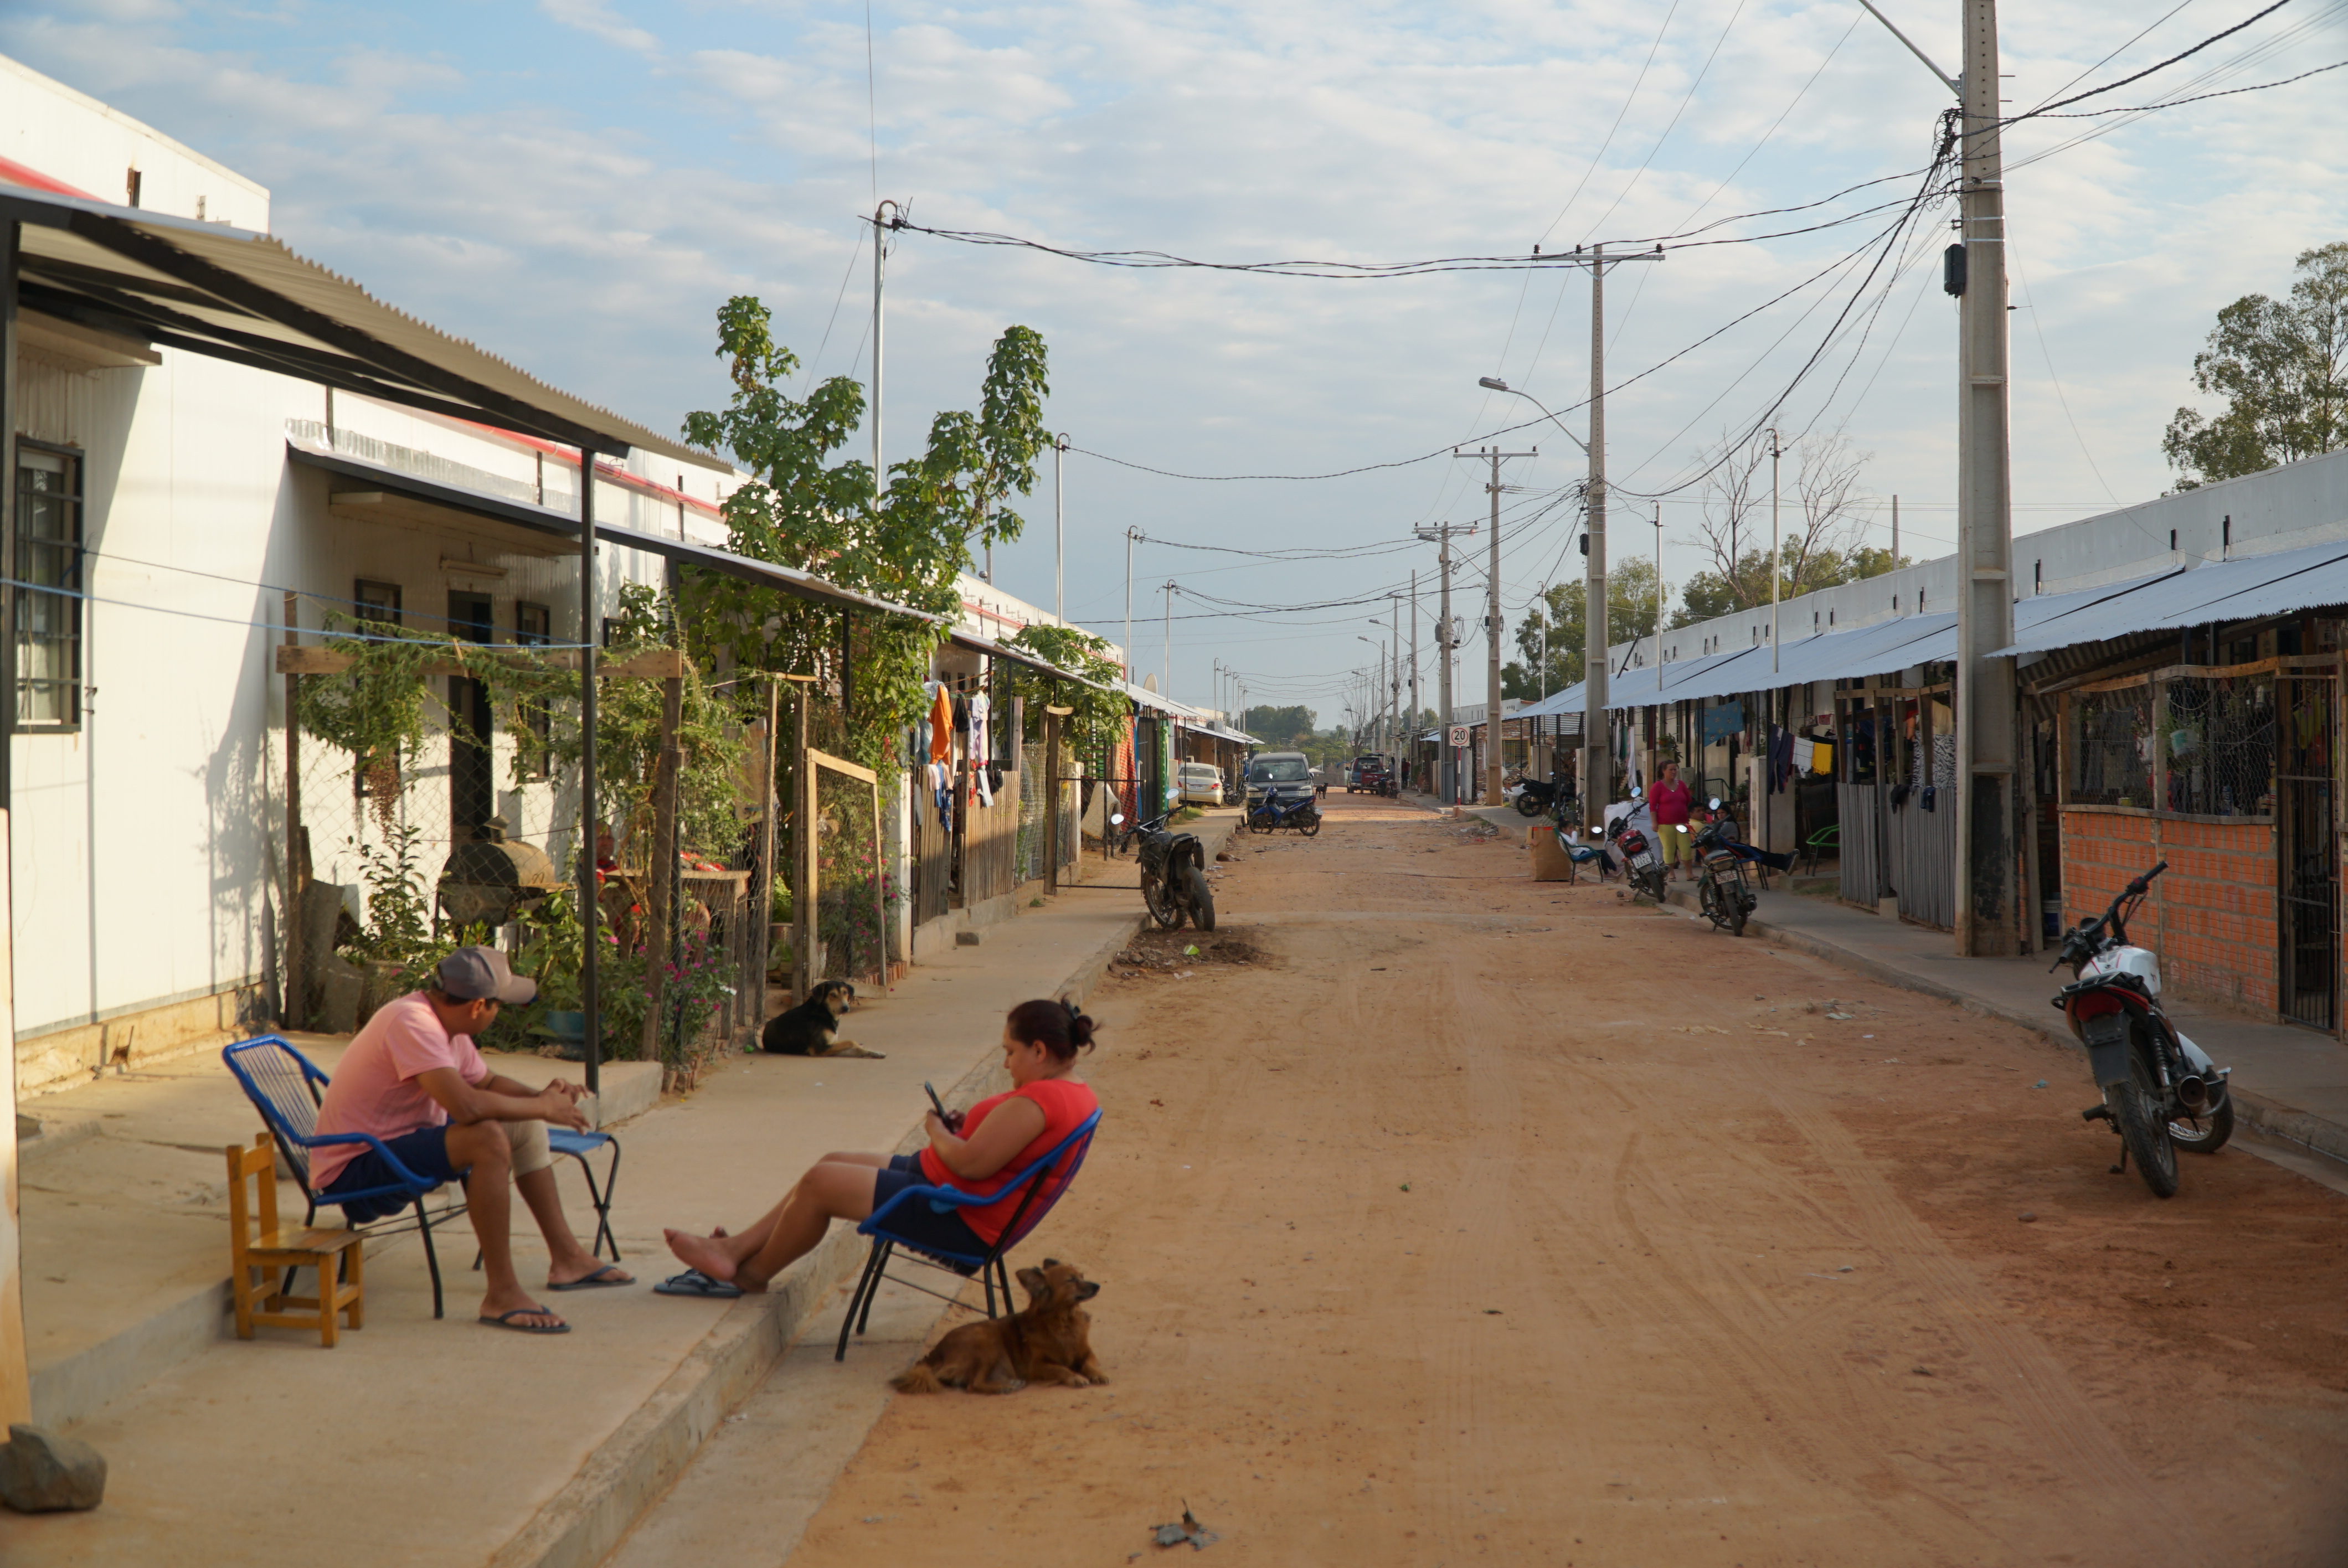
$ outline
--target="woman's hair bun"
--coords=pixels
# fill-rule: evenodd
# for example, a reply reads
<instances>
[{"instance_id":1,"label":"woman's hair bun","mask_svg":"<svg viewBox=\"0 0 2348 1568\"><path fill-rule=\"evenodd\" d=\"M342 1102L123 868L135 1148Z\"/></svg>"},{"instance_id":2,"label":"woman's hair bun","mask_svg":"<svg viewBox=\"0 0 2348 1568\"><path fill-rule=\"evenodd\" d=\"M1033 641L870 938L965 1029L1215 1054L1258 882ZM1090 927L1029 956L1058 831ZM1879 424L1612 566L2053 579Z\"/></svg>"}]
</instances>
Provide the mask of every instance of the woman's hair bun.
<instances>
[{"instance_id":1,"label":"woman's hair bun","mask_svg":"<svg viewBox=\"0 0 2348 1568\"><path fill-rule=\"evenodd\" d=\"M1056 1058L1063 1061L1072 1061L1078 1050L1094 1049L1096 1023L1073 1001L1066 998L1056 1000L1038 999L1022 1003L1011 1009L1008 1022L1014 1037L1023 1042L1044 1045Z\"/></svg>"},{"instance_id":2,"label":"woman's hair bun","mask_svg":"<svg viewBox=\"0 0 2348 1568\"><path fill-rule=\"evenodd\" d=\"M1076 1049L1090 1050L1095 1046L1096 1021L1079 1009L1074 1002L1066 1002L1069 1012L1068 1034L1071 1045Z\"/></svg>"}]
</instances>

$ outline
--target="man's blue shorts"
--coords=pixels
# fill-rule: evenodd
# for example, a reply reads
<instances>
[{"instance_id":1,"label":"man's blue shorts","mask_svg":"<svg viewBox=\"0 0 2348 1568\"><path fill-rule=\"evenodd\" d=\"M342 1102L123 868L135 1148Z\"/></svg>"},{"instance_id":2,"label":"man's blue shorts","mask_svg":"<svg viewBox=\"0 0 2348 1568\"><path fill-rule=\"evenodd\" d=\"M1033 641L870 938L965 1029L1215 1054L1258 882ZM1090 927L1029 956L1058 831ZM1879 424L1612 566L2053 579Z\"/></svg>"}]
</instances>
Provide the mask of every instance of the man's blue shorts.
<instances>
[{"instance_id":1,"label":"man's blue shorts","mask_svg":"<svg viewBox=\"0 0 2348 1568\"><path fill-rule=\"evenodd\" d=\"M941 1214L929 1200L912 1199L891 1210L886 1225L894 1236L920 1246L968 1256L983 1256L992 1246L968 1226L958 1209L951 1208ZM934 1184L922 1169L918 1153L892 1155L887 1167L875 1173L874 1213L906 1188Z\"/></svg>"},{"instance_id":2,"label":"man's blue shorts","mask_svg":"<svg viewBox=\"0 0 2348 1568\"><path fill-rule=\"evenodd\" d=\"M447 1150L447 1125L421 1128L381 1142L407 1171L417 1176L446 1183L460 1182L466 1173L451 1165ZM360 1152L319 1194L322 1203L334 1204L336 1192L357 1192L401 1184L404 1179L376 1149L363 1145ZM414 1198L396 1193L342 1205L346 1219L361 1225L407 1209Z\"/></svg>"}]
</instances>

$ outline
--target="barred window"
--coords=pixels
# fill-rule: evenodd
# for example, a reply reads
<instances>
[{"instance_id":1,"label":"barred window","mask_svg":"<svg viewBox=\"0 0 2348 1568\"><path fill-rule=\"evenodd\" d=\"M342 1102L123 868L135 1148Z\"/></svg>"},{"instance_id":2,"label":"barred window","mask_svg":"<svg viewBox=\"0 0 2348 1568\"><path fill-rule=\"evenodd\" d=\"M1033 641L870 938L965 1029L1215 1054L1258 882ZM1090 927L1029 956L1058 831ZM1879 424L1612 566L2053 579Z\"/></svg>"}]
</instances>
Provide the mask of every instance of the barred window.
<instances>
[{"instance_id":1,"label":"barred window","mask_svg":"<svg viewBox=\"0 0 2348 1568\"><path fill-rule=\"evenodd\" d=\"M2165 682L2160 731L2166 777L2168 810L2188 815L2265 816L2272 813L2277 741L2274 678L2270 672L2240 676L2183 676Z\"/></svg>"},{"instance_id":2,"label":"barred window","mask_svg":"<svg viewBox=\"0 0 2348 1568\"><path fill-rule=\"evenodd\" d=\"M2074 693L2070 700L2069 772L2065 799L2072 802L2152 808L2152 702L2148 681L2111 690Z\"/></svg>"},{"instance_id":3,"label":"barred window","mask_svg":"<svg viewBox=\"0 0 2348 1568\"><path fill-rule=\"evenodd\" d=\"M74 454L35 446L19 440L16 481L17 540L14 607L16 629L16 724L23 730L68 730L77 726L81 716L83 535L80 459Z\"/></svg>"},{"instance_id":4,"label":"barred window","mask_svg":"<svg viewBox=\"0 0 2348 1568\"><path fill-rule=\"evenodd\" d=\"M552 730L551 706L544 699L525 699L520 706L520 722L532 741L524 749L523 771L526 777L541 780L551 777L550 754ZM516 642L522 646L546 646L551 641L551 611L548 606L519 601L516 607Z\"/></svg>"},{"instance_id":5,"label":"barred window","mask_svg":"<svg viewBox=\"0 0 2348 1568\"><path fill-rule=\"evenodd\" d=\"M396 753L386 756L354 757L353 780L355 798L375 800L382 812L388 814L404 787L400 757ZM402 624L402 588L397 584L359 579L354 585L354 617L363 630L371 626L394 630Z\"/></svg>"}]
</instances>

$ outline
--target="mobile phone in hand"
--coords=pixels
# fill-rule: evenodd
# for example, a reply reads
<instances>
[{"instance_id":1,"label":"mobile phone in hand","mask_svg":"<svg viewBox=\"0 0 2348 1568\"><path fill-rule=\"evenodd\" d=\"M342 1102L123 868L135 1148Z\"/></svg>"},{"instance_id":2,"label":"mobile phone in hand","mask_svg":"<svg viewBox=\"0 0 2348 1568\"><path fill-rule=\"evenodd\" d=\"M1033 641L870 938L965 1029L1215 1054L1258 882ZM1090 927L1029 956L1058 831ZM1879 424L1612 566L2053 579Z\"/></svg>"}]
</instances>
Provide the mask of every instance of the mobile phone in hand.
<instances>
[{"instance_id":1,"label":"mobile phone in hand","mask_svg":"<svg viewBox=\"0 0 2348 1568\"><path fill-rule=\"evenodd\" d=\"M960 1118L957 1113L949 1112L942 1104L931 1083L925 1081L923 1088L939 1118L951 1131L959 1125Z\"/></svg>"}]
</instances>

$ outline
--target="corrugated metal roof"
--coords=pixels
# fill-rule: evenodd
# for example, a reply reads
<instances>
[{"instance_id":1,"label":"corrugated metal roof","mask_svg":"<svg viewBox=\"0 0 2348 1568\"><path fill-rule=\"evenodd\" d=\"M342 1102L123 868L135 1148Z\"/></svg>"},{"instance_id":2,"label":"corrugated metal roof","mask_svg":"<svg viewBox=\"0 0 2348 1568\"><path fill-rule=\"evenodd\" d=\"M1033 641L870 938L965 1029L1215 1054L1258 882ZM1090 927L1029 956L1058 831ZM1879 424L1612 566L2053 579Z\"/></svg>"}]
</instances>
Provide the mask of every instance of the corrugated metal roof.
<instances>
[{"instance_id":1,"label":"corrugated metal roof","mask_svg":"<svg viewBox=\"0 0 2348 1568\"><path fill-rule=\"evenodd\" d=\"M362 287L295 253L274 237L23 187L0 188L0 217L21 223L20 297L24 306L98 330L267 370L401 405L622 456L633 448L695 462L715 461L711 455L547 384L507 362L371 297Z\"/></svg>"},{"instance_id":2,"label":"corrugated metal roof","mask_svg":"<svg viewBox=\"0 0 2348 1568\"><path fill-rule=\"evenodd\" d=\"M2109 641L2137 633L2261 619L2348 600L2348 542L2336 541L2248 559L2219 562L2057 598L2024 600L2016 606L2017 636L1999 655L2044 651L2076 644ZM2024 607L2048 606L2025 623Z\"/></svg>"}]
</instances>

